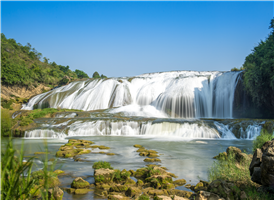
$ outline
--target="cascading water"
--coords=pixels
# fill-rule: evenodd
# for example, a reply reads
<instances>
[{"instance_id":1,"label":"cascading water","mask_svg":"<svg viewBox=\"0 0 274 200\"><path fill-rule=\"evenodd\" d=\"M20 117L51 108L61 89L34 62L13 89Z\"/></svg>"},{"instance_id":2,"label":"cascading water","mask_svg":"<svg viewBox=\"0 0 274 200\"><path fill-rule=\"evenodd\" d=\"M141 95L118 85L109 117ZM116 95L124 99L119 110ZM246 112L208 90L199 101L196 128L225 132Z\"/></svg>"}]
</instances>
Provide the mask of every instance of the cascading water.
<instances>
[{"instance_id":1,"label":"cascading water","mask_svg":"<svg viewBox=\"0 0 274 200\"><path fill-rule=\"evenodd\" d=\"M43 107L47 106L55 108L59 108L77 109L87 111L92 110L113 108L111 112L124 112L125 114L138 116L183 118L199 118L203 117L210 118L233 118L233 104L235 88L238 80L239 72L206 72L184 71L177 72L169 72L146 74L130 78L121 78L99 79L74 82L70 84L36 96L29 101L22 109L31 110L34 106Z\"/></svg>"}]
</instances>

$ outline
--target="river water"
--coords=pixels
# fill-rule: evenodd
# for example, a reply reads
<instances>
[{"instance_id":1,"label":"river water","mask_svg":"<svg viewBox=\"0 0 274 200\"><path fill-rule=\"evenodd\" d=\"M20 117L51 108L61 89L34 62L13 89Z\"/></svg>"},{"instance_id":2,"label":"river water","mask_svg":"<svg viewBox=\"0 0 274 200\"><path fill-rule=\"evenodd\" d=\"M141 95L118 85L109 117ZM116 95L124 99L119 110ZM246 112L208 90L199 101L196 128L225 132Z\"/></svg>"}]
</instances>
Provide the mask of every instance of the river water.
<instances>
[{"instance_id":1,"label":"river water","mask_svg":"<svg viewBox=\"0 0 274 200\"><path fill-rule=\"evenodd\" d=\"M161 161L160 165L168 168L168 171L173 173L178 176L178 179L184 178L189 184L195 184L199 182L199 180L208 180L208 170L215 160L212 158L221 152L225 151L228 146L236 146L250 154L252 150L252 140L234 139L236 140L214 139L184 140L180 137L167 137L131 136L93 136L85 137L69 137L76 139L83 139L93 141L97 145L104 145L110 147L111 149L105 151L117 154L112 156L96 153L100 150L94 150L89 154L85 154L81 156L86 162L76 162L71 158L58 158L54 169L60 169L65 171L68 175L60 178L61 182L61 187L69 187L73 179L80 176L91 183L94 183L93 175L94 171L92 167L93 163L100 160L110 162L115 169L135 170L148 164L143 161L145 157L140 156L136 151L138 149L133 147L134 144L141 144L146 148L158 151L160 156ZM25 156L35 156L34 153L44 151L46 146L48 146L49 154L47 159L55 158L55 153L57 152L61 145L67 143L68 139L60 139L56 138L52 139L23 139L14 139L14 143L17 149L20 149L22 142L24 145ZM64 199L101 199L92 192L85 195L72 195L65 192ZM34 162L36 165L34 170L38 170L43 168L43 162L45 158L45 155L38 155ZM177 189L188 190L188 189L182 186ZM6 141L3 139L2 143Z\"/></svg>"}]
</instances>

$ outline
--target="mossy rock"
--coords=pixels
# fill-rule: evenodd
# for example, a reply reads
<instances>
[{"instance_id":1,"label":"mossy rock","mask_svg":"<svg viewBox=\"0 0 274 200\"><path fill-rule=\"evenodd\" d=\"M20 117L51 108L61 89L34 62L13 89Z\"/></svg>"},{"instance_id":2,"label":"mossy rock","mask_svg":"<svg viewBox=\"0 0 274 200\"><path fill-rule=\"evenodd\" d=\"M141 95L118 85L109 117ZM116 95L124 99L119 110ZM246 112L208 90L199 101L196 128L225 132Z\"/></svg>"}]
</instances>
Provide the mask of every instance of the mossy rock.
<instances>
[{"instance_id":1,"label":"mossy rock","mask_svg":"<svg viewBox=\"0 0 274 200\"><path fill-rule=\"evenodd\" d=\"M117 184L117 185L110 187L109 191L112 192L126 192L128 190L128 186L124 185Z\"/></svg>"},{"instance_id":2,"label":"mossy rock","mask_svg":"<svg viewBox=\"0 0 274 200\"><path fill-rule=\"evenodd\" d=\"M166 183L161 185L161 189L174 189L175 187L175 185L171 183Z\"/></svg>"},{"instance_id":3,"label":"mossy rock","mask_svg":"<svg viewBox=\"0 0 274 200\"><path fill-rule=\"evenodd\" d=\"M107 147L102 145L102 146L97 147L102 150L103 149L110 149L110 147Z\"/></svg>"},{"instance_id":4,"label":"mossy rock","mask_svg":"<svg viewBox=\"0 0 274 200\"><path fill-rule=\"evenodd\" d=\"M133 170L129 170L129 172L131 173L131 177L132 175L133 177L136 172Z\"/></svg>"},{"instance_id":5,"label":"mossy rock","mask_svg":"<svg viewBox=\"0 0 274 200\"><path fill-rule=\"evenodd\" d=\"M91 191L93 190L87 189L77 189L73 192L76 194L86 194Z\"/></svg>"},{"instance_id":6,"label":"mossy rock","mask_svg":"<svg viewBox=\"0 0 274 200\"><path fill-rule=\"evenodd\" d=\"M91 150L86 149L82 149L78 154L78 155L87 154L91 152Z\"/></svg>"},{"instance_id":7,"label":"mossy rock","mask_svg":"<svg viewBox=\"0 0 274 200\"><path fill-rule=\"evenodd\" d=\"M71 194L75 192L76 189L74 188L65 188L65 192L66 191Z\"/></svg>"},{"instance_id":8,"label":"mossy rock","mask_svg":"<svg viewBox=\"0 0 274 200\"><path fill-rule=\"evenodd\" d=\"M132 145L136 148L143 148L143 146L138 144Z\"/></svg>"},{"instance_id":9,"label":"mossy rock","mask_svg":"<svg viewBox=\"0 0 274 200\"><path fill-rule=\"evenodd\" d=\"M101 152L97 152L100 154L107 154L107 152L99 151Z\"/></svg>"},{"instance_id":10,"label":"mossy rock","mask_svg":"<svg viewBox=\"0 0 274 200\"><path fill-rule=\"evenodd\" d=\"M151 153L157 154L158 152L154 150L149 150L146 152Z\"/></svg>"},{"instance_id":11,"label":"mossy rock","mask_svg":"<svg viewBox=\"0 0 274 200\"><path fill-rule=\"evenodd\" d=\"M61 174L66 173L64 171L60 170L55 170L54 173L58 175Z\"/></svg>"},{"instance_id":12,"label":"mossy rock","mask_svg":"<svg viewBox=\"0 0 274 200\"><path fill-rule=\"evenodd\" d=\"M107 183L111 183L113 179L114 170L107 169L101 168L100 169L96 169L94 173L95 182L96 186L98 184Z\"/></svg>"},{"instance_id":13,"label":"mossy rock","mask_svg":"<svg viewBox=\"0 0 274 200\"><path fill-rule=\"evenodd\" d=\"M167 190L168 194L171 195L176 195L180 197L190 198L191 197L193 193L188 191L186 191L175 189L170 189L172 190Z\"/></svg>"},{"instance_id":14,"label":"mossy rock","mask_svg":"<svg viewBox=\"0 0 274 200\"><path fill-rule=\"evenodd\" d=\"M168 172L168 175L174 178L178 178L178 176L177 176L173 173Z\"/></svg>"},{"instance_id":15,"label":"mossy rock","mask_svg":"<svg viewBox=\"0 0 274 200\"><path fill-rule=\"evenodd\" d=\"M186 180L184 179L181 179L173 181L173 184L177 186L181 186L186 184Z\"/></svg>"},{"instance_id":16,"label":"mossy rock","mask_svg":"<svg viewBox=\"0 0 274 200\"><path fill-rule=\"evenodd\" d=\"M101 146L97 145L94 145L90 146L87 147L91 148L99 148Z\"/></svg>"},{"instance_id":17,"label":"mossy rock","mask_svg":"<svg viewBox=\"0 0 274 200\"><path fill-rule=\"evenodd\" d=\"M224 153L219 153L219 155L213 157L213 159L222 160L227 160L227 156L228 157L226 152L222 152Z\"/></svg>"},{"instance_id":18,"label":"mossy rock","mask_svg":"<svg viewBox=\"0 0 274 200\"><path fill-rule=\"evenodd\" d=\"M57 178L59 177L49 176L48 177L48 181L47 179L48 187L50 188L54 188L55 186L59 186L61 183L59 179ZM45 179L40 179L39 182L39 184L44 186L45 184Z\"/></svg>"},{"instance_id":19,"label":"mossy rock","mask_svg":"<svg viewBox=\"0 0 274 200\"><path fill-rule=\"evenodd\" d=\"M134 185L137 183L135 181L128 177L125 182L124 185Z\"/></svg>"},{"instance_id":20,"label":"mossy rock","mask_svg":"<svg viewBox=\"0 0 274 200\"><path fill-rule=\"evenodd\" d=\"M138 187L145 185L144 184L144 182L143 181L139 179L138 181L137 179L137 183L136 183Z\"/></svg>"},{"instance_id":21,"label":"mossy rock","mask_svg":"<svg viewBox=\"0 0 274 200\"><path fill-rule=\"evenodd\" d=\"M132 197L132 198L140 196L142 193L142 191L137 187L129 187L127 191L125 192L126 196Z\"/></svg>"},{"instance_id":22,"label":"mossy rock","mask_svg":"<svg viewBox=\"0 0 274 200\"><path fill-rule=\"evenodd\" d=\"M112 156L117 154L114 153L108 153L106 155Z\"/></svg>"},{"instance_id":23,"label":"mossy rock","mask_svg":"<svg viewBox=\"0 0 274 200\"><path fill-rule=\"evenodd\" d=\"M36 185L30 189L29 193L32 195L34 196L32 197L41 197L41 189L40 188L41 186Z\"/></svg>"},{"instance_id":24,"label":"mossy rock","mask_svg":"<svg viewBox=\"0 0 274 200\"><path fill-rule=\"evenodd\" d=\"M137 169L134 176L137 178L146 178L147 169L145 168L139 168L141 169Z\"/></svg>"},{"instance_id":25,"label":"mossy rock","mask_svg":"<svg viewBox=\"0 0 274 200\"><path fill-rule=\"evenodd\" d=\"M142 147L143 148L139 148L136 152L148 152L148 150Z\"/></svg>"},{"instance_id":26,"label":"mossy rock","mask_svg":"<svg viewBox=\"0 0 274 200\"><path fill-rule=\"evenodd\" d=\"M146 158L145 157L144 162L161 162L161 160L156 158Z\"/></svg>"},{"instance_id":27,"label":"mossy rock","mask_svg":"<svg viewBox=\"0 0 274 200\"><path fill-rule=\"evenodd\" d=\"M84 180L80 177L77 177L76 180L75 178L71 184L71 187L77 189L84 189L89 188L89 182L88 182Z\"/></svg>"},{"instance_id":28,"label":"mossy rock","mask_svg":"<svg viewBox=\"0 0 274 200\"><path fill-rule=\"evenodd\" d=\"M160 156L154 153L150 153L149 152L148 157L158 157Z\"/></svg>"},{"instance_id":29,"label":"mossy rock","mask_svg":"<svg viewBox=\"0 0 274 200\"><path fill-rule=\"evenodd\" d=\"M146 156L150 153L146 152L140 152L139 155L142 156Z\"/></svg>"}]
</instances>

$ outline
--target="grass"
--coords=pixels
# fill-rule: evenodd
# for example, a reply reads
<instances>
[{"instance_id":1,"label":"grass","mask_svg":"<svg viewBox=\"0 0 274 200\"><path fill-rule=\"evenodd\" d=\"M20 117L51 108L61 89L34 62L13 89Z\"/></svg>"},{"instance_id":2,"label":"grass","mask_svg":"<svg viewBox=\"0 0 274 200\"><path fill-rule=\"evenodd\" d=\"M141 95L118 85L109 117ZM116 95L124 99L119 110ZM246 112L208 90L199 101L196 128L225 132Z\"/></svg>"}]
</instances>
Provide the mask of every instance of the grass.
<instances>
[{"instance_id":1,"label":"grass","mask_svg":"<svg viewBox=\"0 0 274 200\"><path fill-rule=\"evenodd\" d=\"M267 131L267 130L263 128L260 133L260 135L256 137L256 138L253 142L253 152L258 148L262 148L263 144L267 141L269 141L273 139L274 137L274 135L273 135Z\"/></svg>"},{"instance_id":2,"label":"grass","mask_svg":"<svg viewBox=\"0 0 274 200\"><path fill-rule=\"evenodd\" d=\"M97 161L99 162L95 162L93 165L93 168L95 169L106 168L104 169L110 168L108 169L113 169L111 166L111 164L107 162L101 161Z\"/></svg>"},{"instance_id":3,"label":"grass","mask_svg":"<svg viewBox=\"0 0 274 200\"><path fill-rule=\"evenodd\" d=\"M211 167L208 172L208 178L210 182L217 179L234 182L238 187L243 188L249 200L259 200L263 199L265 200L269 200L273 199L270 194L257 192L257 184L252 181L251 180L249 169L249 164L250 166L251 159L246 160L241 163L238 163L235 158L235 155L229 155L227 159L225 160L219 160L215 161Z\"/></svg>"}]
</instances>

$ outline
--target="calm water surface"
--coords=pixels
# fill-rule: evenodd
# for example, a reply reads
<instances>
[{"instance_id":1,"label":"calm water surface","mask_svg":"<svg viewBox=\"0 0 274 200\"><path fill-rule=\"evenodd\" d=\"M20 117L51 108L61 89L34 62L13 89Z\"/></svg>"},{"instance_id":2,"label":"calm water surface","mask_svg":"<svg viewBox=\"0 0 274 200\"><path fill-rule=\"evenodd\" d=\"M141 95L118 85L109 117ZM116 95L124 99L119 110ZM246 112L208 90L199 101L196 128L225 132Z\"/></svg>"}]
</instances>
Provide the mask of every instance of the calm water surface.
<instances>
[{"instance_id":1,"label":"calm water surface","mask_svg":"<svg viewBox=\"0 0 274 200\"><path fill-rule=\"evenodd\" d=\"M85 154L80 157L86 161L84 162L76 162L71 158L58 158L57 163L54 168L63 170L70 175L61 177L61 187L69 187L74 178L80 176L91 183L94 183L94 171L92 167L93 163L100 160L110 162L115 169L135 170L148 164L143 161L145 157L139 156L139 154L133 146L135 144L141 144L146 148L158 151L160 156L161 161L160 165L168 168L168 171L177 175L179 180L183 178L188 182L186 183L194 184L198 183L200 179L204 180L208 180L207 171L214 161L212 158L221 152L225 151L228 146L235 146L249 153L252 151L252 140L194 140L188 141L182 140L178 137L146 137L138 136L134 137L118 136L91 136L87 137L69 137L76 139L83 139L93 141L97 145L104 145L112 148L104 151L118 154L114 156L110 156L96 153L103 150L93 150L94 153ZM17 149L20 149L23 142L24 148L25 156L34 156L34 152L40 152L45 150L45 146L48 146L49 154L47 159L55 158L55 153L57 152L61 145L67 143L68 139L27 139L22 138L18 139L14 139L14 143ZM96 197L92 191L85 195L72 195L65 192L64 199L101 199L97 195ZM36 166L33 170L38 170L43 168L44 155L38 155L35 160ZM5 145L5 140L2 140L2 149ZM188 190L182 186L177 188L179 189Z\"/></svg>"}]
</instances>

